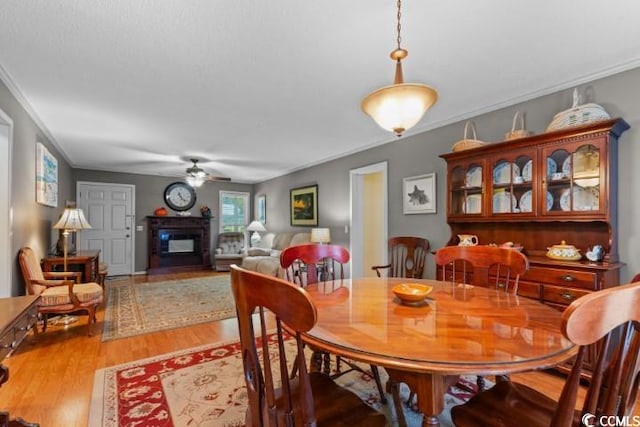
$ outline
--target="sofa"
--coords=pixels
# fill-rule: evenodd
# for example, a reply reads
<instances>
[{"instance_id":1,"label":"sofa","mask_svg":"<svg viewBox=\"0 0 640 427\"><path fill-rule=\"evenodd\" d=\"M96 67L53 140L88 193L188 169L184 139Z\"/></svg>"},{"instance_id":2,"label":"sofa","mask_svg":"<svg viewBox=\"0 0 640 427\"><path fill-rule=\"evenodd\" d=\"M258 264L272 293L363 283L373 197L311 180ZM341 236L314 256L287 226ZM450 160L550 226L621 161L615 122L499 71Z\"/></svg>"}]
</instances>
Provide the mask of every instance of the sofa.
<instances>
[{"instance_id":1,"label":"sofa","mask_svg":"<svg viewBox=\"0 0 640 427\"><path fill-rule=\"evenodd\" d=\"M281 251L290 246L305 244L310 242L310 233L283 232L279 233L267 233L263 235L260 243L255 247L249 248L245 257L243 258L241 266L246 269L278 277L284 277L284 272L280 267L280 255Z\"/></svg>"}]
</instances>

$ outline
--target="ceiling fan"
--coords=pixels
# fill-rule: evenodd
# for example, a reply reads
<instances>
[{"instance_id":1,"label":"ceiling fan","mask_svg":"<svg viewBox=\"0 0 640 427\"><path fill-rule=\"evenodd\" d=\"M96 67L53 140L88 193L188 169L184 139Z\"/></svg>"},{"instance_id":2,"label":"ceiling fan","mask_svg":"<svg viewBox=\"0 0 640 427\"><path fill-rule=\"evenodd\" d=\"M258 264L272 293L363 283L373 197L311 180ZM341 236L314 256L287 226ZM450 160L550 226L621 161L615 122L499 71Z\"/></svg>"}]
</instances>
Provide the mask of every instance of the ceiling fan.
<instances>
[{"instance_id":1,"label":"ceiling fan","mask_svg":"<svg viewBox=\"0 0 640 427\"><path fill-rule=\"evenodd\" d=\"M194 164L186 169L186 175L185 179L190 186L195 187L199 187L205 182L215 182L219 181L228 182L232 179L227 177L211 176L196 164L200 160L191 158L191 162Z\"/></svg>"}]
</instances>

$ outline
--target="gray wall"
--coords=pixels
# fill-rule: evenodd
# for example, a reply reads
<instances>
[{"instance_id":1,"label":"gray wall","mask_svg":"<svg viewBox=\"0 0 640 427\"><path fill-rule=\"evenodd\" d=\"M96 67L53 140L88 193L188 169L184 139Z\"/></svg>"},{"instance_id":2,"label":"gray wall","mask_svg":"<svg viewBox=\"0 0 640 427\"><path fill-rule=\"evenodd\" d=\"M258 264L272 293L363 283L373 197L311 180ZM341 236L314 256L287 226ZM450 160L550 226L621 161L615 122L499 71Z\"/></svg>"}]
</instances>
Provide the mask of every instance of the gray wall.
<instances>
[{"instance_id":1,"label":"gray wall","mask_svg":"<svg viewBox=\"0 0 640 427\"><path fill-rule=\"evenodd\" d=\"M349 245L349 235L344 233L344 226L349 223L349 170L382 161L389 161L389 235L410 234L427 237L435 248L443 246L450 236L445 215L445 162L437 156L450 151L451 144L462 138L464 121L400 140L255 185L210 183L199 190L194 215L201 203L206 202L218 217L218 192L221 188L267 195L267 230L272 231L292 230L289 224L289 189L317 182L319 186L319 225L330 228L334 243ZM75 181L86 181L136 184L136 223L145 226L145 231L136 235L136 271L143 271L146 267L146 224L143 217L152 214L156 207L162 206L162 193L166 185L178 178L111 173L83 170L73 170L4 85L0 81L0 107L14 122L11 187L13 215L12 236L9 243L13 254L17 254L20 247L30 245L44 255L56 238L50 227L62 211L65 200L75 200ZM620 141L619 204L619 248L621 260L627 263L622 272L622 281L629 280L635 272L640 272L640 260L633 257L640 249L640 223L636 219L640 213L640 198L635 197L635 191L640 184L640 170L637 166L640 155L640 102L637 95L640 84L640 68L580 85L593 93L593 100L604 106L613 117L623 117L631 126ZM517 109L527 113L527 128L538 133L543 131L555 113L571 106L572 90L565 90L504 109L474 117L480 138L487 141L500 141L510 128L513 114ZM438 212L434 215L403 215L400 190L402 178L436 171L437 181ZM43 142L59 161L59 206L53 209L35 203L35 144L37 140ZM13 274L12 295L23 294L21 275L15 264ZM433 274L432 259L428 269L429 276ZM218 224L214 219L212 229L216 232Z\"/></svg>"},{"instance_id":2,"label":"gray wall","mask_svg":"<svg viewBox=\"0 0 640 427\"><path fill-rule=\"evenodd\" d=\"M146 217L152 215L155 209L159 207L166 207L163 196L165 187L173 182L182 180L177 177L165 177L135 174L128 174L81 169L73 169L74 189L76 182L81 181L135 185L136 200L135 207L135 226L143 225L143 232L136 232L135 241L135 272L145 272L148 266L147 251L147 224ZM217 239L218 229L219 203L219 194L220 190L251 192L253 185L233 183L211 182L205 184L196 190L197 200L195 205L190 211L193 216L201 216L199 209L201 205L205 204L211 208L213 217L211 224L211 253L213 254ZM167 208L169 212L173 214L171 210Z\"/></svg>"},{"instance_id":3,"label":"gray wall","mask_svg":"<svg viewBox=\"0 0 640 427\"><path fill-rule=\"evenodd\" d=\"M11 291L12 295L24 294L24 286L17 262L17 253L22 246L29 245L42 257L57 240L57 234L50 228L63 211L65 200L73 200L73 186L70 179L71 169L65 159L45 135L8 89L4 83L0 80L0 107L13 121L12 168L11 182L12 236L0 236L0 241L10 245L10 251L16 261L13 265ZM58 207L55 208L37 204L35 192L36 154L36 145L38 141L43 143L56 158L58 162Z\"/></svg>"},{"instance_id":4,"label":"gray wall","mask_svg":"<svg viewBox=\"0 0 640 427\"><path fill-rule=\"evenodd\" d=\"M331 228L332 239L337 243L348 245L349 237L343 230L349 222L349 170L388 160L389 188L389 235L415 235L429 238L432 248L442 247L450 238L450 230L446 222L446 164L438 155L450 152L452 144L463 138L464 121L406 138L255 185L255 194L265 194L267 199L267 229L280 230L288 228L289 221L288 202L289 189L312 183L319 184L319 226ZM632 127L620 139L619 166L619 248L621 260L627 264L623 269L621 280L629 280L636 272L640 272L640 258L634 257L640 249L640 221L635 220L640 214L640 198L633 196L640 183L640 101L637 96L640 85L640 67L632 70L578 86L591 95L591 101L599 103L614 117L623 117ZM572 102L572 89L559 92L473 118L476 124L479 139L486 141L502 141L506 132L510 130L515 111L520 110L526 113L527 129L539 133L543 133L555 113L570 107ZM404 215L402 211L401 186L402 178L436 171L437 179L437 215ZM433 259L428 264L427 275L434 276Z\"/></svg>"}]
</instances>

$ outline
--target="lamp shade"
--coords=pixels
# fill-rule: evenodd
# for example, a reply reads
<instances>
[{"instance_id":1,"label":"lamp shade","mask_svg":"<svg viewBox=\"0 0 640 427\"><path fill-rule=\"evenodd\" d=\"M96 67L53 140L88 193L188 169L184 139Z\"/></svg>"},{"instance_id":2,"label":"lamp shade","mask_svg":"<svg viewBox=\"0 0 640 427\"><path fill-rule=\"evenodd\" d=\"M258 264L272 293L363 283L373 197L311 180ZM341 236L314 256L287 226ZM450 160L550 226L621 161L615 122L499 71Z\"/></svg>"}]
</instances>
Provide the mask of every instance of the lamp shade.
<instances>
[{"instance_id":1,"label":"lamp shade","mask_svg":"<svg viewBox=\"0 0 640 427\"><path fill-rule=\"evenodd\" d=\"M311 231L311 236L310 238L311 242L316 243L329 243L331 239L330 236L330 232L329 228L313 228Z\"/></svg>"},{"instance_id":2,"label":"lamp shade","mask_svg":"<svg viewBox=\"0 0 640 427\"><path fill-rule=\"evenodd\" d=\"M256 247L260 243L261 239L259 232L263 232L267 230L260 221L254 220L247 226L246 230L252 232L253 232L250 239L251 245L252 247Z\"/></svg>"},{"instance_id":3,"label":"lamp shade","mask_svg":"<svg viewBox=\"0 0 640 427\"><path fill-rule=\"evenodd\" d=\"M364 98L361 104L362 110L368 115L382 128L400 135L417 124L428 110L438 99L437 91L427 85L416 83L401 83L380 88Z\"/></svg>"},{"instance_id":4,"label":"lamp shade","mask_svg":"<svg viewBox=\"0 0 640 427\"><path fill-rule=\"evenodd\" d=\"M263 224L260 221L254 220L247 226L246 230L248 231L259 232L263 232L267 231Z\"/></svg>"},{"instance_id":5,"label":"lamp shade","mask_svg":"<svg viewBox=\"0 0 640 427\"><path fill-rule=\"evenodd\" d=\"M84 215L82 209L76 208L65 208L60 218L53 227L54 229L73 230L91 229L92 227L87 220Z\"/></svg>"}]
</instances>

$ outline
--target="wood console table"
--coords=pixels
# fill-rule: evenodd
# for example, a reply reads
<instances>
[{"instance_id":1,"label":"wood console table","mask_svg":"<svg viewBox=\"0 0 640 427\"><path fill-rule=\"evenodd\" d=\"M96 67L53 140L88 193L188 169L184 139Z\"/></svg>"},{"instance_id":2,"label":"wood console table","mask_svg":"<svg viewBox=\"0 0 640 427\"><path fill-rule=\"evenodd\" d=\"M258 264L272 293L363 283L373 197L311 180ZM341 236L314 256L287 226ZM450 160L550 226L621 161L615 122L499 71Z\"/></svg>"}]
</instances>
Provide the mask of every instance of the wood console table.
<instances>
[{"instance_id":1,"label":"wood console table","mask_svg":"<svg viewBox=\"0 0 640 427\"><path fill-rule=\"evenodd\" d=\"M29 330L33 329L37 319L37 302L40 296L30 296L32 295L9 298L0 298L0 362L16 348L24 338ZM26 426L31 427L37 427L38 424L29 423L19 418L10 421L8 412L4 412L0 411L0 427ZM8 368L0 364L0 387L9 380L9 372Z\"/></svg>"},{"instance_id":2,"label":"wood console table","mask_svg":"<svg viewBox=\"0 0 640 427\"><path fill-rule=\"evenodd\" d=\"M67 255L67 261L68 269L72 271L77 270L83 272L82 282L98 282L99 258L100 250L78 250L75 255ZM48 272L63 268L64 262L64 257L56 255L49 255L42 260L43 267L43 271Z\"/></svg>"}]
</instances>

